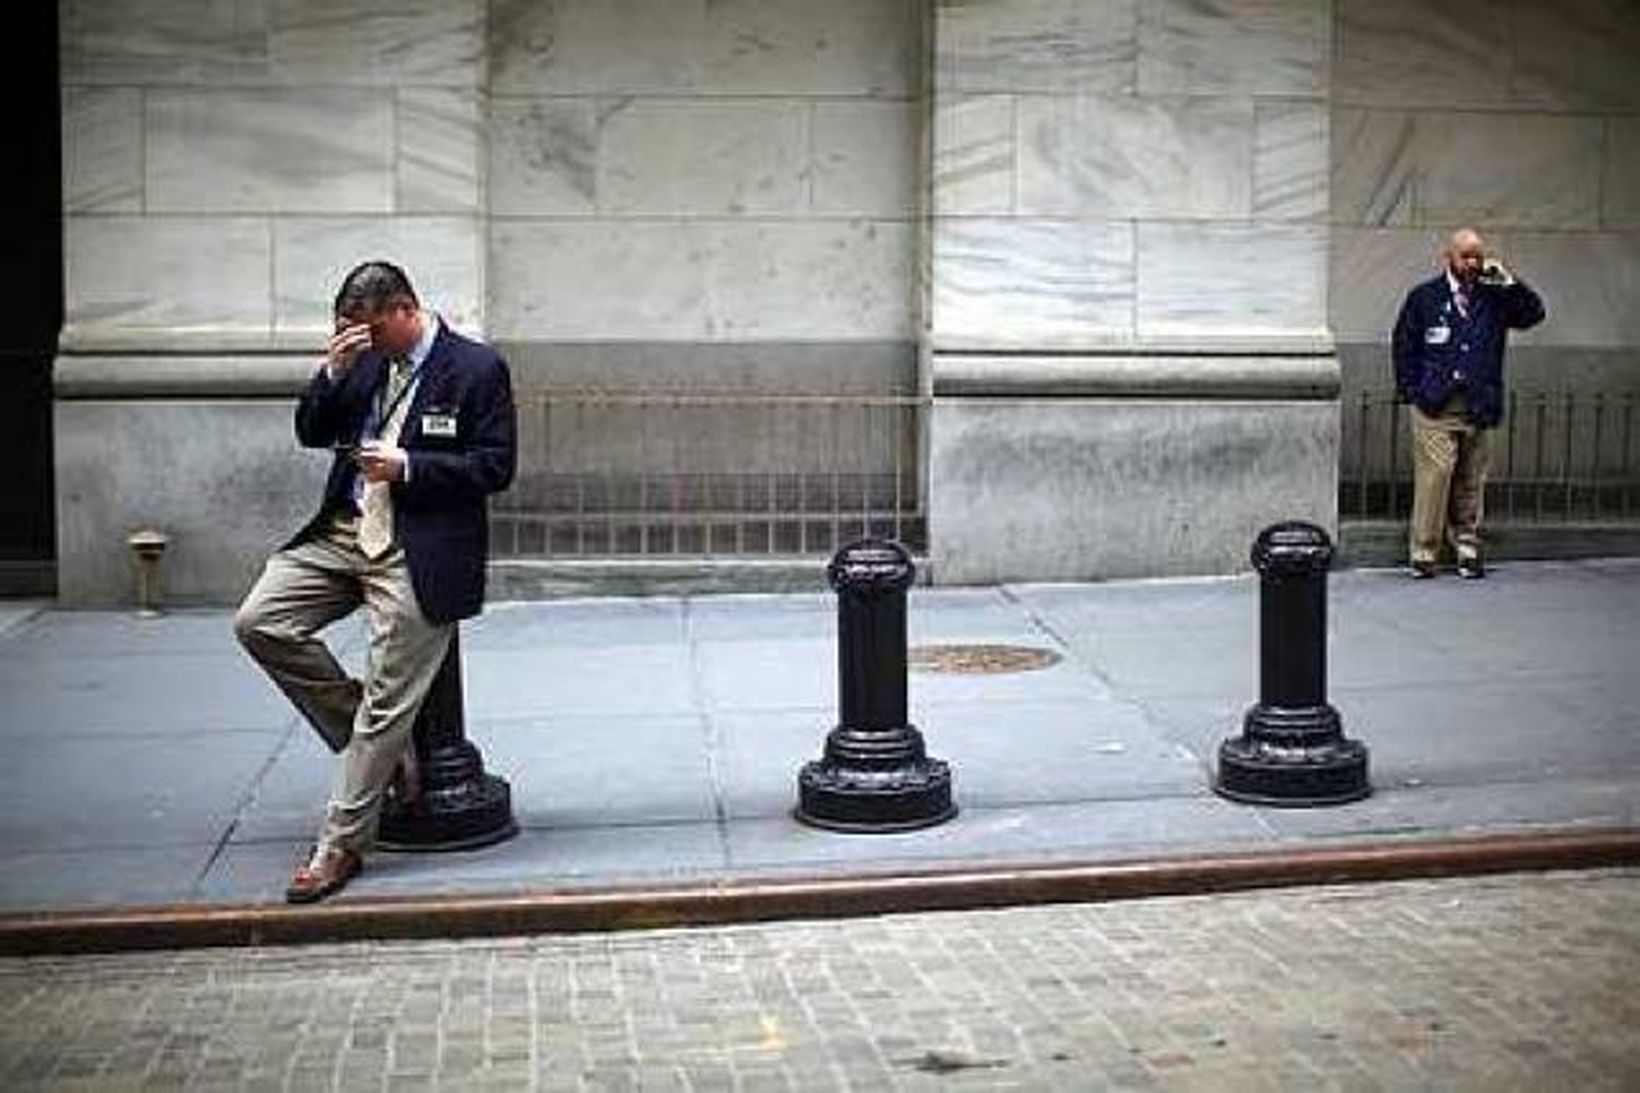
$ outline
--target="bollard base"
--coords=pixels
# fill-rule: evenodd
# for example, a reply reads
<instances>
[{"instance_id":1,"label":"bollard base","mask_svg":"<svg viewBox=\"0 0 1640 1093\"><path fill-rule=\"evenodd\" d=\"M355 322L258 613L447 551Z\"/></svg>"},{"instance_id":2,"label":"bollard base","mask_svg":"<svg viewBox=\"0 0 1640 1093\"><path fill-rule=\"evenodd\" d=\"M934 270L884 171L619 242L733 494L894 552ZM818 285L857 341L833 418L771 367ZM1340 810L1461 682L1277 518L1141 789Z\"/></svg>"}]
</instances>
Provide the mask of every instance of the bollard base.
<instances>
[{"instance_id":1,"label":"bollard base","mask_svg":"<svg viewBox=\"0 0 1640 1093\"><path fill-rule=\"evenodd\" d=\"M517 834L518 828L511 810L510 787L504 779L484 772L477 749L466 740L437 750L422 763L423 790L418 799L409 805L392 799L383 807L376 844L383 850L410 851L449 851L473 849L501 842Z\"/></svg>"},{"instance_id":2,"label":"bollard base","mask_svg":"<svg viewBox=\"0 0 1640 1093\"><path fill-rule=\"evenodd\" d=\"M952 797L950 768L943 760L925 759L910 766L886 770L845 768L818 761L807 763L798 774L799 802L793 814L797 820L811 826L847 833L893 833L919 829L943 823L957 814Z\"/></svg>"},{"instance_id":3,"label":"bollard base","mask_svg":"<svg viewBox=\"0 0 1640 1093\"><path fill-rule=\"evenodd\" d=\"M1328 705L1313 711L1288 711L1256 707L1247 714L1243 735L1225 740L1219 748L1219 769L1212 789L1220 795L1237 802L1282 807L1314 807L1349 803L1371 795L1366 745L1342 736L1337 713Z\"/></svg>"}]
</instances>

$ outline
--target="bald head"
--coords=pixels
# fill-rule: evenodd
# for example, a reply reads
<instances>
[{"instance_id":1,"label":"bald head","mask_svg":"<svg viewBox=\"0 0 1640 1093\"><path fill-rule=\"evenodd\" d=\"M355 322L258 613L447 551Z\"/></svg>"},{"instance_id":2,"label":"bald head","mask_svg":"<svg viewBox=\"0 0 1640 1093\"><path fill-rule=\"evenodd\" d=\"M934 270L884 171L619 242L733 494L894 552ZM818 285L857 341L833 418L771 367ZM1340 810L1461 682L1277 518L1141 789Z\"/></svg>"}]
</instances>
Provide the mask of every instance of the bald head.
<instances>
[{"instance_id":1,"label":"bald head","mask_svg":"<svg viewBox=\"0 0 1640 1093\"><path fill-rule=\"evenodd\" d=\"M1443 252L1446 267L1456 279L1467 285L1473 284L1482 272L1486 256L1485 246L1479 234L1474 229L1466 227L1457 230L1451 235Z\"/></svg>"}]
</instances>

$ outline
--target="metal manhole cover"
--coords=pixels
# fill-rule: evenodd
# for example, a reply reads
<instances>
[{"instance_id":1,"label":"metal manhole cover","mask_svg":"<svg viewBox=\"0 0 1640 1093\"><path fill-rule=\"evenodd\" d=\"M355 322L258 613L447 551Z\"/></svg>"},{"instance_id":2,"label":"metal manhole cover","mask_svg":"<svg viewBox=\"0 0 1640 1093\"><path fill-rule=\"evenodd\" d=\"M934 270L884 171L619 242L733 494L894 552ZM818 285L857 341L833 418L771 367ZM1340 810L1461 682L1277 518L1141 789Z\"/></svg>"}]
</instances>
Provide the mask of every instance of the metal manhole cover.
<instances>
[{"instance_id":1,"label":"metal manhole cover","mask_svg":"<svg viewBox=\"0 0 1640 1093\"><path fill-rule=\"evenodd\" d=\"M1038 647L992 644L939 644L914 646L908 650L908 666L914 670L960 674L998 674L1038 670L1049 667L1061 660L1061 654L1052 650Z\"/></svg>"}]
</instances>

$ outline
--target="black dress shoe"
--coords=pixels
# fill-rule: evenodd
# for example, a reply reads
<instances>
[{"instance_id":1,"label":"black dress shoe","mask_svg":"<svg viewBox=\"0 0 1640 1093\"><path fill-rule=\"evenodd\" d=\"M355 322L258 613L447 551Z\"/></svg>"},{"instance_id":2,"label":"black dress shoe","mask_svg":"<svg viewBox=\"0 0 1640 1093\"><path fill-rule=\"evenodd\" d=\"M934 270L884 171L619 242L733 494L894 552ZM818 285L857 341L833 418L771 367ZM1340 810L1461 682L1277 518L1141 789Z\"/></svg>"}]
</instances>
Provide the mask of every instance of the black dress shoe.
<instances>
[{"instance_id":1,"label":"black dress shoe","mask_svg":"<svg viewBox=\"0 0 1640 1093\"><path fill-rule=\"evenodd\" d=\"M1460 558L1457 563L1457 572L1460 577L1467 579L1481 579L1485 577L1485 567L1479 556L1472 557Z\"/></svg>"},{"instance_id":2,"label":"black dress shoe","mask_svg":"<svg viewBox=\"0 0 1640 1093\"><path fill-rule=\"evenodd\" d=\"M1410 573L1413 578L1421 580L1436 577L1436 570L1434 564L1429 562L1412 562L1410 566Z\"/></svg>"}]
</instances>

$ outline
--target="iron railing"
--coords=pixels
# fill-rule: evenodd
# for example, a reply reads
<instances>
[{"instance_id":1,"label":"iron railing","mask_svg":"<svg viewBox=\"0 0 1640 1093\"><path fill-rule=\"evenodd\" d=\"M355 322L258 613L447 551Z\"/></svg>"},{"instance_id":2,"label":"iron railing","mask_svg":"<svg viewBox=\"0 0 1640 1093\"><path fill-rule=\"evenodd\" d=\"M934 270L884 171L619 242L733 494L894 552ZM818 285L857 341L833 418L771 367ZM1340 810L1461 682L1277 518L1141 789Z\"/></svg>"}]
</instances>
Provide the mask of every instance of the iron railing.
<instances>
[{"instance_id":1,"label":"iron railing","mask_svg":"<svg viewBox=\"0 0 1640 1093\"><path fill-rule=\"evenodd\" d=\"M1508 393L1505 417L1493 438L1486 502L1487 519L1509 523L1606 522L1640 521L1640 438L1637 434L1640 397L1633 392L1579 392L1518 390ZM1344 404L1339 515L1346 519L1402 518L1411 510L1412 482L1408 411L1385 392L1364 392Z\"/></svg>"},{"instance_id":2,"label":"iron railing","mask_svg":"<svg viewBox=\"0 0 1640 1093\"><path fill-rule=\"evenodd\" d=\"M890 536L917 553L927 548L919 449L926 399L896 395L822 395L686 394L556 391L519 397L519 472L513 487L492 508L492 553L533 558L700 556L827 556L854 538Z\"/></svg>"}]
</instances>

